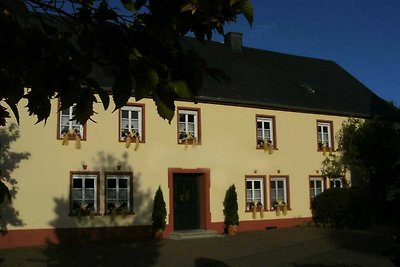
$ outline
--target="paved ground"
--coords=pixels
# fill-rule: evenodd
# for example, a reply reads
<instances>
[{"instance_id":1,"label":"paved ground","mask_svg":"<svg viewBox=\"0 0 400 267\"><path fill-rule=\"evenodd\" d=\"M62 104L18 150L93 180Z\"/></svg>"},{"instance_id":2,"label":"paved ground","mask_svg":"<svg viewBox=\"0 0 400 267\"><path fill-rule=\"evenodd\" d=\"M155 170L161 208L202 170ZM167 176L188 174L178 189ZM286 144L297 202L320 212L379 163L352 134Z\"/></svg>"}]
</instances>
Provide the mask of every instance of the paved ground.
<instances>
[{"instance_id":1,"label":"paved ground","mask_svg":"<svg viewBox=\"0 0 400 267\"><path fill-rule=\"evenodd\" d=\"M215 267L238 266L254 267L261 266L285 266L306 267L323 266L327 267L336 266L346 267L353 266L394 266L385 254L392 245L389 231L361 231L339 230L310 227L294 227L296 228L277 229L243 233L239 233L235 236L229 236L203 239L181 240L171 240L165 239L159 242L148 240L100 242L85 244L62 246L63 245L31 248L27 249L8 249L0 251L0 266L130 266L194 266L199 267L211 266Z\"/></svg>"}]
</instances>

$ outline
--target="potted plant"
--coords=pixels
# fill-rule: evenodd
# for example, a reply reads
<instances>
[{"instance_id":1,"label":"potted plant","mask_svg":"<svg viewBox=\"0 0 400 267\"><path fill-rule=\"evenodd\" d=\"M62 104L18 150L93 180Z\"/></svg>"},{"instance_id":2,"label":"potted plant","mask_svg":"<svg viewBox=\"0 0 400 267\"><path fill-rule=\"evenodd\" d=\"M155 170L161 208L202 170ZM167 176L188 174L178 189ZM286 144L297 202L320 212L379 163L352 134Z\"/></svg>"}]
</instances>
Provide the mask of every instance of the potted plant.
<instances>
[{"instance_id":1,"label":"potted plant","mask_svg":"<svg viewBox=\"0 0 400 267\"><path fill-rule=\"evenodd\" d=\"M264 217L263 210L264 209L263 204L259 201L257 204L257 208L260 213L260 218L263 218Z\"/></svg>"},{"instance_id":2,"label":"potted plant","mask_svg":"<svg viewBox=\"0 0 400 267\"><path fill-rule=\"evenodd\" d=\"M161 239L163 236L163 231L165 230L166 224L166 217L167 215L166 206L161 188L160 185L158 189L156 192L154 199L153 209L152 216L152 230L154 235L156 239Z\"/></svg>"},{"instance_id":3,"label":"potted plant","mask_svg":"<svg viewBox=\"0 0 400 267\"><path fill-rule=\"evenodd\" d=\"M224 208L223 212L225 217L224 221L225 225L225 230L229 235L233 235L236 233L239 222L238 210L237 195L235 186L234 184L230 186L226 192L224 202L223 201Z\"/></svg>"}]
</instances>

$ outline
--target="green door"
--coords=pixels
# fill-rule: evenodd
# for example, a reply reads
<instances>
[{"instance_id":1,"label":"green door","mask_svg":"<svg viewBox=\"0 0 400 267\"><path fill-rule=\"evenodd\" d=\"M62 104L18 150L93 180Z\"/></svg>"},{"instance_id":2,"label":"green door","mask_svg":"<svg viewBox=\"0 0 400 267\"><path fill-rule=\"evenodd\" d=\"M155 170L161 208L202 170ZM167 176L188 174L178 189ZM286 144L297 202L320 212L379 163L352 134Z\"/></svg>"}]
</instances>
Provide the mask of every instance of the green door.
<instances>
[{"instance_id":1,"label":"green door","mask_svg":"<svg viewBox=\"0 0 400 267\"><path fill-rule=\"evenodd\" d=\"M173 182L174 186L174 230L181 230L198 229L200 225L199 221L199 211L200 213L199 204L199 179L198 175L190 174L175 174Z\"/></svg>"}]
</instances>

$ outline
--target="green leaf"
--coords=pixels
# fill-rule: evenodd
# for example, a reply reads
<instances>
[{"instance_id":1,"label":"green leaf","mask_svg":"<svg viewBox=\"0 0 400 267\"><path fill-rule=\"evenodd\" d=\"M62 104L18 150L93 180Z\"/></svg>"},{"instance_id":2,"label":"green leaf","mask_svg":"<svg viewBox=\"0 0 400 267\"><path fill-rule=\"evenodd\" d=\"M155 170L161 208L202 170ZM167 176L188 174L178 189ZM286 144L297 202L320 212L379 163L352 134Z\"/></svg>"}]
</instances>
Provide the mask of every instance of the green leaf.
<instances>
[{"instance_id":1,"label":"green leaf","mask_svg":"<svg viewBox=\"0 0 400 267\"><path fill-rule=\"evenodd\" d=\"M20 123L19 118L19 114L18 109L16 104L8 101L6 100L5 102L7 103L13 112L14 115L16 119L18 125Z\"/></svg>"},{"instance_id":2,"label":"green leaf","mask_svg":"<svg viewBox=\"0 0 400 267\"><path fill-rule=\"evenodd\" d=\"M6 196L8 200L11 201L11 194L8 187L1 181L0 182L0 203L1 205L4 201L4 199Z\"/></svg>"},{"instance_id":3,"label":"green leaf","mask_svg":"<svg viewBox=\"0 0 400 267\"><path fill-rule=\"evenodd\" d=\"M240 3L240 9L242 13L250 25L251 26L253 22L254 12L253 7L249 0L242 0Z\"/></svg>"},{"instance_id":4,"label":"green leaf","mask_svg":"<svg viewBox=\"0 0 400 267\"><path fill-rule=\"evenodd\" d=\"M175 80L168 83L168 87L176 93L179 97L184 98L191 98L192 96L192 94L185 81L179 80Z\"/></svg>"},{"instance_id":5,"label":"green leaf","mask_svg":"<svg viewBox=\"0 0 400 267\"><path fill-rule=\"evenodd\" d=\"M29 12L27 7L23 0L1 0L2 4L5 6L4 11L8 11L21 18L25 22L23 23L27 23L29 18Z\"/></svg>"},{"instance_id":6,"label":"green leaf","mask_svg":"<svg viewBox=\"0 0 400 267\"><path fill-rule=\"evenodd\" d=\"M159 76L157 72L155 70L151 69L147 72L147 75L150 83L153 88L154 88L158 85L159 81Z\"/></svg>"},{"instance_id":7,"label":"green leaf","mask_svg":"<svg viewBox=\"0 0 400 267\"><path fill-rule=\"evenodd\" d=\"M0 126L5 126L6 124L6 118L10 118L10 115L6 108L1 105L0 106Z\"/></svg>"},{"instance_id":8,"label":"green leaf","mask_svg":"<svg viewBox=\"0 0 400 267\"><path fill-rule=\"evenodd\" d=\"M130 97L132 92L132 80L131 78L128 74L120 73L116 76L113 86L113 99L115 104L115 108L114 111L122 107L126 104Z\"/></svg>"},{"instance_id":9,"label":"green leaf","mask_svg":"<svg viewBox=\"0 0 400 267\"><path fill-rule=\"evenodd\" d=\"M167 122L170 124L174 116L175 108L174 102L172 99L172 103L168 101L169 102L165 101L167 99L163 97L159 97L157 94L153 94L153 99L157 107L157 111L160 117L169 121Z\"/></svg>"},{"instance_id":10,"label":"green leaf","mask_svg":"<svg viewBox=\"0 0 400 267\"><path fill-rule=\"evenodd\" d=\"M138 10L135 7L135 1L129 0L121 0L122 5L128 10L132 12L134 12Z\"/></svg>"},{"instance_id":11,"label":"green leaf","mask_svg":"<svg viewBox=\"0 0 400 267\"><path fill-rule=\"evenodd\" d=\"M147 0L137 0L134 5L134 7L137 11L141 9L141 7L145 4Z\"/></svg>"},{"instance_id":12,"label":"green leaf","mask_svg":"<svg viewBox=\"0 0 400 267\"><path fill-rule=\"evenodd\" d=\"M106 110L107 110L109 106L110 100L110 98L108 92L99 86L97 82L93 79L91 78L87 78L87 80L91 86L95 89L101 100L105 111Z\"/></svg>"}]
</instances>

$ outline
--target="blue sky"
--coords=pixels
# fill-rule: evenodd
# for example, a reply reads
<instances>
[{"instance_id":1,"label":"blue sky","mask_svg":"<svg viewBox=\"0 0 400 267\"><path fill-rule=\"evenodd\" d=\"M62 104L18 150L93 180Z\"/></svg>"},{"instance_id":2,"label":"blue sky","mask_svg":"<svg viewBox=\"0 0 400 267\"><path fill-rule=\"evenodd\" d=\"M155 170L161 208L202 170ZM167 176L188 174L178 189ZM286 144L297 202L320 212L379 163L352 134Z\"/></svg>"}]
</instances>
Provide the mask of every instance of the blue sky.
<instances>
[{"instance_id":1,"label":"blue sky","mask_svg":"<svg viewBox=\"0 0 400 267\"><path fill-rule=\"evenodd\" d=\"M237 23L227 26L225 31L235 31L243 33L243 42L245 46L273 51L332 60L340 65L379 96L400 105L400 0L259 0L250 0L254 6L255 14L253 26L249 26L242 16L238 19ZM215 40L222 40L220 37Z\"/></svg>"}]
</instances>

